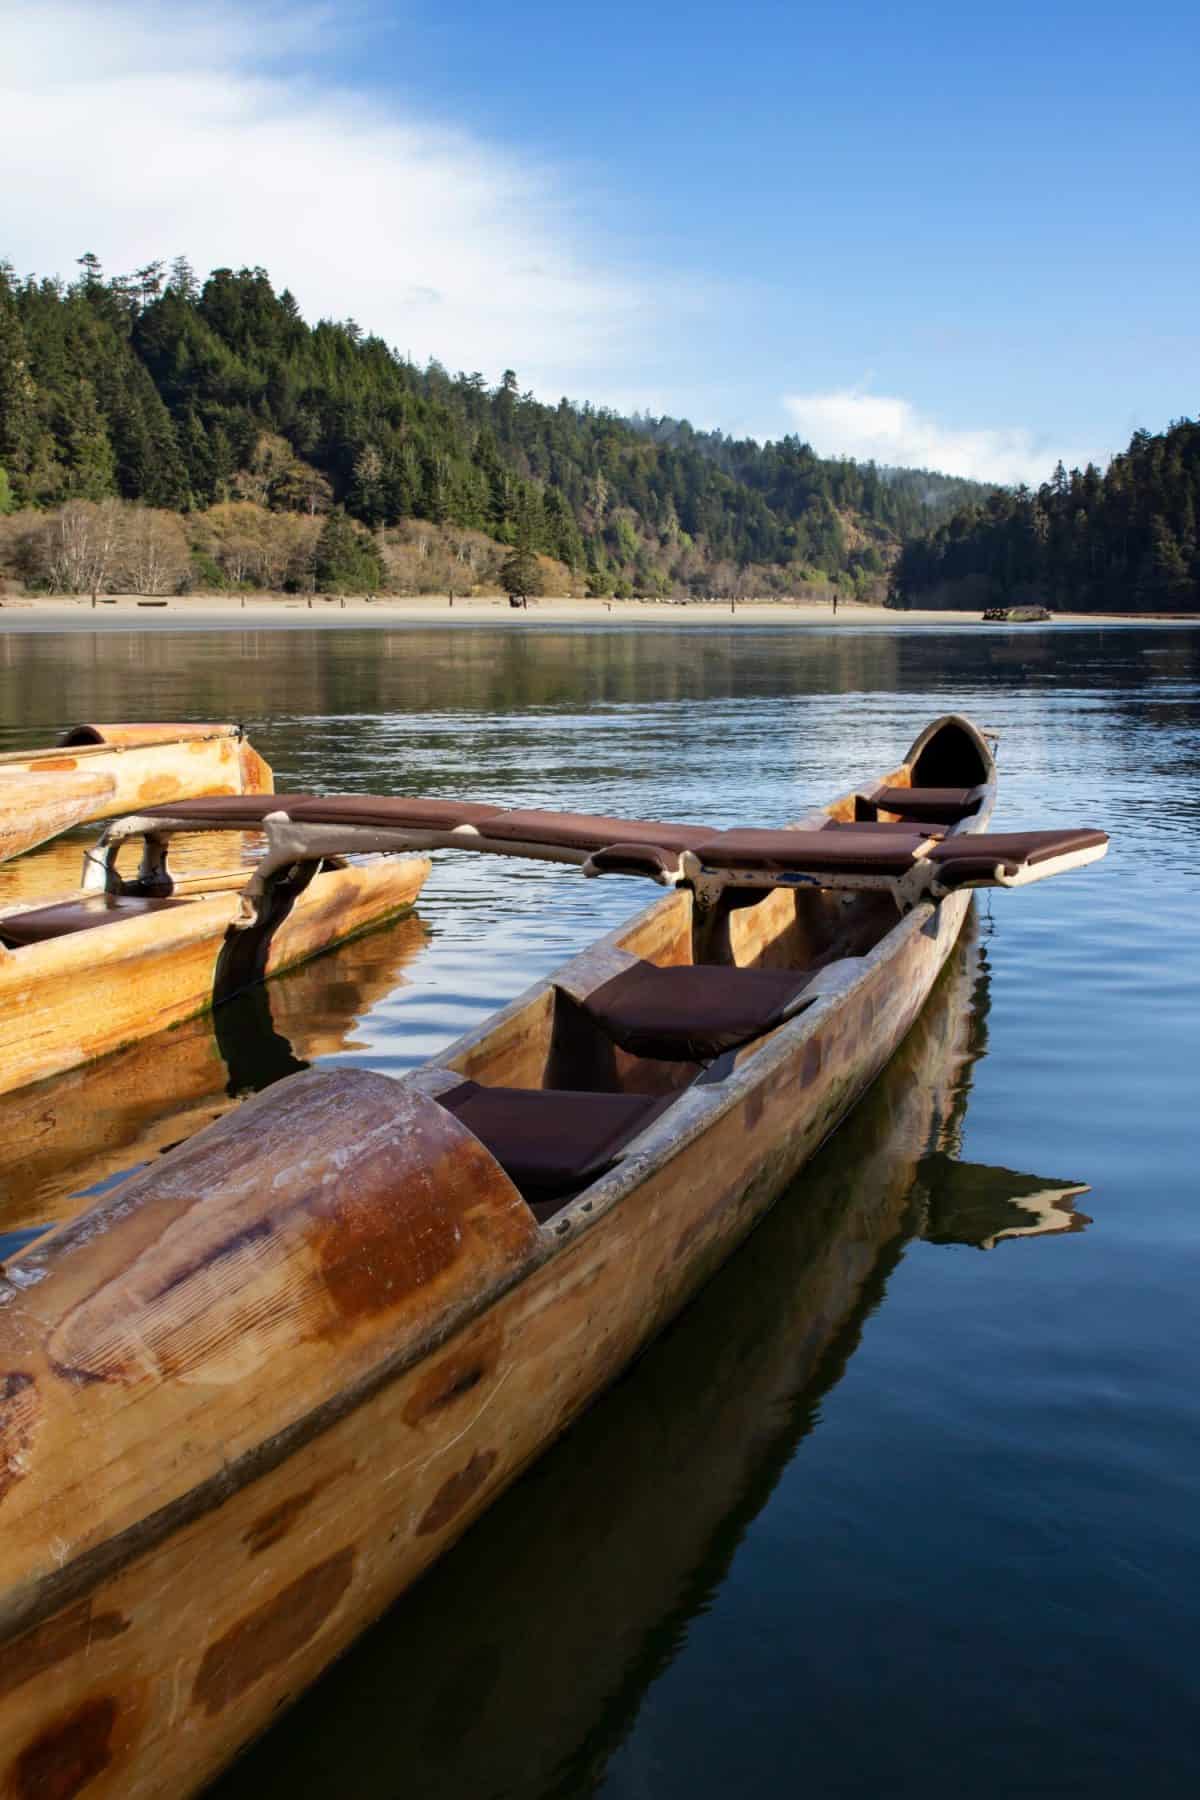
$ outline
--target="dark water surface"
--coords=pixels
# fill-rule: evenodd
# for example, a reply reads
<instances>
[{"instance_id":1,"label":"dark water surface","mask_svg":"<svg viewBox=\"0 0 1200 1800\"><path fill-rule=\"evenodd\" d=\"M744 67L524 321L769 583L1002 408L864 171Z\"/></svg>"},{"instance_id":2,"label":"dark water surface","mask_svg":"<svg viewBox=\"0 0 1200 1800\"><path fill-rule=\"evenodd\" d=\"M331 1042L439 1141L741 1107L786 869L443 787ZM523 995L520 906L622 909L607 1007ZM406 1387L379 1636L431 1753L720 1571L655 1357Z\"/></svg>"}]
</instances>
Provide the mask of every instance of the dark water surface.
<instances>
[{"instance_id":1,"label":"dark water surface","mask_svg":"<svg viewBox=\"0 0 1200 1800\"><path fill-rule=\"evenodd\" d=\"M0 636L0 750L45 740L77 718L241 718L287 789L431 792L637 816L773 824L895 762L929 716L959 709L1001 732L998 827L1085 823L1113 833L1106 864L983 904L921 1023L868 1098L744 1249L649 1354L213 1792L401 1800L775 1796L1190 1796L1200 1790L1200 1309L1200 635L1184 629L997 631L556 630L516 629ZM648 889L536 864L442 857L413 918L282 980L270 991L274 1029L302 1060L407 1069L645 902ZM212 1027L201 1022L0 1112L0 1230L56 1216L230 1104ZM261 1015L237 1030L252 1080L267 1079Z\"/></svg>"}]
</instances>

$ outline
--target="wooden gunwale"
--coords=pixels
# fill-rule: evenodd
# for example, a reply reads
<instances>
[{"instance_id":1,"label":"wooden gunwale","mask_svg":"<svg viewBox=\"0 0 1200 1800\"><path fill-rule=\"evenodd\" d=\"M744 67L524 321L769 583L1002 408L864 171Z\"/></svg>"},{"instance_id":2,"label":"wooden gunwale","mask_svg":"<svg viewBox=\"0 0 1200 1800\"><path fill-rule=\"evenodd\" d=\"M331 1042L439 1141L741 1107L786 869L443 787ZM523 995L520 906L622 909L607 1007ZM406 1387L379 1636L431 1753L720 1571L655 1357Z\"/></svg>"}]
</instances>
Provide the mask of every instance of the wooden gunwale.
<instances>
[{"instance_id":1,"label":"wooden gunwale","mask_svg":"<svg viewBox=\"0 0 1200 1800\"><path fill-rule=\"evenodd\" d=\"M48 1405L47 1430L75 1419L100 1458L87 1483L87 1513L56 1552L35 1450L0 1501L0 1740L14 1749L13 1770L102 1701L109 1722L89 1795L146 1800L194 1791L462 1532L690 1297L839 1123L906 1034L958 938L971 896L962 891L898 917L849 969L831 961L816 1004L743 1052L726 1080L689 1089L612 1171L541 1227L476 1139L422 1093L419 1075L397 1082L352 1071L295 1077L223 1120L12 1264L0 1289L0 1352ZM393 1293L352 1238L347 1267L367 1284L333 1337L304 1321L328 1316L328 1293L294 1318L290 1354L281 1360L271 1320L197 1351L196 1375L171 1376L145 1295L180 1292L172 1258L221 1255L237 1206L246 1231L299 1279L346 1210L394 1232L396 1195L418 1204L425 1167L457 1182L460 1229L498 1247L475 1281L470 1256ZM677 890L603 941L639 951L657 943L665 961L692 921L692 895ZM433 1075L473 1063L488 1038L518 1042L522 1014L545 1013L543 982L432 1064ZM73 1605L113 1623L87 1640L88 1657L56 1656L52 1681L37 1673ZM355 1094L372 1120L413 1120L382 1161L347 1137ZM290 1134L321 1103L342 1134L306 1142ZM257 1267L241 1262L212 1300L235 1310ZM257 1177L241 1168L237 1147L275 1129ZM190 1170L229 1165L224 1187L190 1198ZM235 1358L239 1377L205 1373L214 1355ZM119 1345L129 1340L142 1360L122 1373ZM151 1454L174 1419L167 1457ZM969 828L985 828L991 794Z\"/></svg>"},{"instance_id":2,"label":"wooden gunwale","mask_svg":"<svg viewBox=\"0 0 1200 1800\"><path fill-rule=\"evenodd\" d=\"M0 752L0 770L11 766L35 769L42 763L56 769L67 761L102 759L128 753L132 749L149 749L188 741L203 742L215 739L243 739L242 727L228 723L184 723L145 727L146 732L156 734L136 737L126 741L119 739L41 747L36 749Z\"/></svg>"}]
</instances>

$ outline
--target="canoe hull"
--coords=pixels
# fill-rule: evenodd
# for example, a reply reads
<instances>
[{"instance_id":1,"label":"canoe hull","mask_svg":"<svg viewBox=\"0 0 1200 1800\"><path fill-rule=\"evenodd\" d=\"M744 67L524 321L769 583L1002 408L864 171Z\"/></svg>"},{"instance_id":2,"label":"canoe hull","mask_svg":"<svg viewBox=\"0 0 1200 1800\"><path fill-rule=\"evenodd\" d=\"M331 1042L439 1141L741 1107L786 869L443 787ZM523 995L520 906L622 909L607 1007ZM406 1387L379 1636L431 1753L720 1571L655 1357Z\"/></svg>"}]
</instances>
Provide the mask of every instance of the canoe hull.
<instances>
[{"instance_id":1,"label":"canoe hull","mask_svg":"<svg viewBox=\"0 0 1200 1800\"><path fill-rule=\"evenodd\" d=\"M183 798L273 792L272 770L234 726L116 727L117 739L0 758L0 860L15 856L75 826Z\"/></svg>"},{"instance_id":2,"label":"canoe hull","mask_svg":"<svg viewBox=\"0 0 1200 1800\"><path fill-rule=\"evenodd\" d=\"M873 1080L917 1016L958 936L969 900L961 894L903 918L868 958L849 992L786 1025L730 1077L720 1111L628 1193L562 1240L547 1226L527 1271L478 1299L453 1328L418 1332L399 1361L389 1361L386 1332L365 1362L341 1344L295 1358L287 1373L289 1426L264 1435L255 1453L218 1468L177 1442L160 1462L136 1458L147 1490L104 1524L105 1497L39 1581L14 1587L22 1533L15 1529L7 1551L8 1637L0 1649L0 1794L34 1795L41 1769L81 1771L83 1780L45 1792L174 1797L200 1788L469 1525L666 1323L751 1228ZM242 1424L248 1394L262 1395L263 1420L277 1420L278 1335L248 1332L239 1338L235 1417ZM691 900L681 893L659 903L621 937L635 951L671 938ZM233 1378L202 1363L187 1374L198 1408L207 1404L204 1384ZM23 1415L10 1423L9 1440L38 1427ZM94 1387L74 1396L85 1409Z\"/></svg>"}]
</instances>

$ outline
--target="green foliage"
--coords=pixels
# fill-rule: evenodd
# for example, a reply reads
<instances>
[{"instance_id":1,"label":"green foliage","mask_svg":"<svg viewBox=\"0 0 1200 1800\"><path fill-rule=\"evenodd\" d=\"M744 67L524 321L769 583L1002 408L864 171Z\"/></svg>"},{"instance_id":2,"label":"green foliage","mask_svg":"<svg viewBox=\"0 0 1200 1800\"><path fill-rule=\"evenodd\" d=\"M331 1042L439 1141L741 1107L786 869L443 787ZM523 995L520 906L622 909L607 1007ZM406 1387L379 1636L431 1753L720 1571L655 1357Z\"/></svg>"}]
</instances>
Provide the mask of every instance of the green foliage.
<instances>
[{"instance_id":1,"label":"green foliage","mask_svg":"<svg viewBox=\"0 0 1200 1800\"><path fill-rule=\"evenodd\" d=\"M339 508L328 516L317 541L315 557L315 580L318 588L335 593L368 593L383 586L383 569L378 553L370 537Z\"/></svg>"},{"instance_id":2,"label":"green foliage","mask_svg":"<svg viewBox=\"0 0 1200 1800\"><path fill-rule=\"evenodd\" d=\"M7 473L3 466L0 466L0 516L14 511L16 504Z\"/></svg>"},{"instance_id":3,"label":"green foliage","mask_svg":"<svg viewBox=\"0 0 1200 1800\"><path fill-rule=\"evenodd\" d=\"M1200 548L1196 529L1200 505L1200 423L1181 419L1160 435L1136 432L1126 453L1115 457L1103 476L1094 465L1066 472L1061 463L1036 493L1025 487L993 494L983 505L969 505L906 545L893 573L893 597L899 605L916 605L934 591L956 605L1002 604L1014 598L1033 598L1057 609L1088 611L1200 611Z\"/></svg>"},{"instance_id":4,"label":"green foliage","mask_svg":"<svg viewBox=\"0 0 1200 1800\"><path fill-rule=\"evenodd\" d=\"M519 546L513 550L503 563L499 571L499 581L511 598L525 598L539 596L543 590L542 576L535 554L530 548Z\"/></svg>"},{"instance_id":5,"label":"green foliage","mask_svg":"<svg viewBox=\"0 0 1200 1800\"><path fill-rule=\"evenodd\" d=\"M196 549L191 552L189 586L193 589L207 590L220 588L226 585L224 573L219 565L208 551L203 549Z\"/></svg>"},{"instance_id":6,"label":"green foliage","mask_svg":"<svg viewBox=\"0 0 1200 1800\"><path fill-rule=\"evenodd\" d=\"M820 459L796 437L765 445L695 431L685 420L623 418L587 405L537 402L508 369L493 390L478 372L453 376L435 362L420 371L350 320L306 324L292 295L277 293L263 268L217 269L202 284L183 257L109 279L89 253L74 283L22 278L0 266L0 454L18 504L41 506L114 495L184 512L247 498L274 510L323 515L334 504L372 530L415 518L474 529L507 545L557 558L603 593L623 581L639 592L714 586L720 565L736 567L745 582L785 590L805 565L879 576L905 533L925 530L965 497L980 503L989 491L932 474Z\"/></svg>"}]
</instances>

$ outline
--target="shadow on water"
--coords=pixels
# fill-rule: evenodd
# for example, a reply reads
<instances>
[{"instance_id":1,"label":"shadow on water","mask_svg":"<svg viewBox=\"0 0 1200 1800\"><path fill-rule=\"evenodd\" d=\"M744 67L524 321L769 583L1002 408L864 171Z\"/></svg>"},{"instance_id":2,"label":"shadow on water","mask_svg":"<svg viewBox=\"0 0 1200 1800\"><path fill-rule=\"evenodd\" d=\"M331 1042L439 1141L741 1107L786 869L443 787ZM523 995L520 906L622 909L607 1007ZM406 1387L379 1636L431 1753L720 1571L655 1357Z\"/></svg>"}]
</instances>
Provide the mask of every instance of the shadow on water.
<instances>
[{"instance_id":1,"label":"shadow on water","mask_svg":"<svg viewBox=\"0 0 1200 1800\"><path fill-rule=\"evenodd\" d=\"M963 1164L954 1157L974 1061L983 1053L987 973L972 923L920 1021L865 1101L736 1257L644 1358L305 1699L211 1791L220 1800L245 1800L267 1788L294 1796L352 1794L359 1800L490 1800L579 1795L595 1789L647 1695L721 1585L738 1545L819 1416L821 1400L839 1381L907 1243L916 1236L990 1246L1022 1222L1030 1231L1077 1230L1085 1222L1070 1203L1083 1187Z\"/></svg>"}]
</instances>

